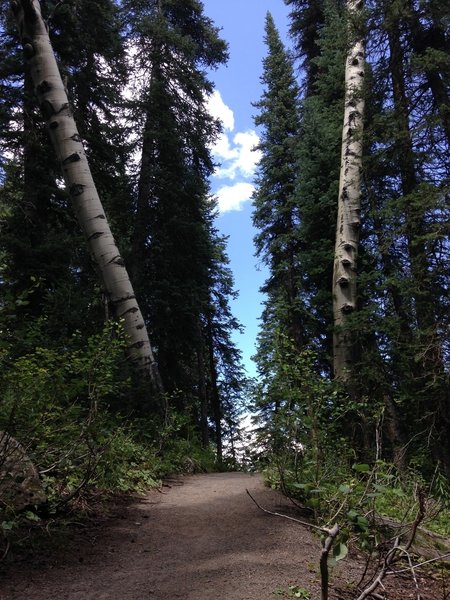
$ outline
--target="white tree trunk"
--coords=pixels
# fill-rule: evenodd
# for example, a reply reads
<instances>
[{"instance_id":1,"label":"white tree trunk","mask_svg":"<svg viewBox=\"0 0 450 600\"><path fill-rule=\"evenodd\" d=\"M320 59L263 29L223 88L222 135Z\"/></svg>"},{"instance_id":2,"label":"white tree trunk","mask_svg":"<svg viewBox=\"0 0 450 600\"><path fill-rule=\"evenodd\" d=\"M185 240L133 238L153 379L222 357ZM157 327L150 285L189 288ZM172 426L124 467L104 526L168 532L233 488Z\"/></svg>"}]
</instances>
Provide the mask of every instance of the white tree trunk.
<instances>
[{"instance_id":1,"label":"white tree trunk","mask_svg":"<svg viewBox=\"0 0 450 600\"><path fill-rule=\"evenodd\" d=\"M51 140L61 165L65 181L77 218L85 236L93 260L101 276L105 292L118 318L123 319L125 332L128 339L128 350L130 358L144 375L150 379L156 391L162 391L162 383L153 354L143 317L136 300L128 274L113 237L94 183L81 140L69 104L67 94L60 75L48 34L47 26L42 17L39 0L12 0L11 5L19 31L26 59L29 65L39 105L46 122Z\"/></svg>"},{"instance_id":2,"label":"white tree trunk","mask_svg":"<svg viewBox=\"0 0 450 600\"><path fill-rule=\"evenodd\" d=\"M345 382L348 378L352 364L352 337L346 327L349 317L356 308L357 298L357 263L360 222L360 185L362 165L362 145L364 105L363 88L365 64L364 51L364 41L352 32L356 29L351 23L361 15L362 5L361 0L347 0L349 24L349 46L346 60L345 75L345 102L341 157L341 162L333 280L333 310L335 331L334 336L334 368L335 378Z\"/></svg>"}]
</instances>

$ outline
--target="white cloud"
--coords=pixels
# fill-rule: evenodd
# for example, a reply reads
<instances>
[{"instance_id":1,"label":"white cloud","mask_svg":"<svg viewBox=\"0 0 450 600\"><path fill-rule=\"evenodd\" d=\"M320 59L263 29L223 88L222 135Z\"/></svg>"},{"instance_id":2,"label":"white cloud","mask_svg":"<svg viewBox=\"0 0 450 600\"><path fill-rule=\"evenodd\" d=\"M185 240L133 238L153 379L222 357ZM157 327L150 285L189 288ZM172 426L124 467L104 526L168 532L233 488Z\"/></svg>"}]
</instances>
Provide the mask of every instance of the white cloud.
<instances>
[{"instance_id":1,"label":"white cloud","mask_svg":"<svg viewBox=\"0 0 450 600\"><path fill-rule=\"evenodd\" d=\"M237 178L242 178L247 179L253 177L257 164L261 157L261 152L253 149L259 142L259 137L254 130L249 130L245 132L238 132L232 137L226 132L222 133L214 145L211 149L214 157L220 164L215 173L216 178L235 180Z\"/></svg>"},{"instance_id":2,"label":"white cloud","mask_svg":"<svg viewBox=\"0 0 450 600\"><path fill-rule=\"evenodd\" d=\"M257 164L261 158L261 152L253 149L259 144L259 137L253 129L234 133L235 126L234 113L224 102L219 92L215 91L207 100L209 113L223 123L223 131L211 147L211 151L214 158L220 165L216 170L213 179L229 180L233 185L224 185L216 192L219 202L219 212L225 212L233 210L241 210L243 203L249 200L254 190L254 185L250 182L255 172Z\"/></svg>"},{"instance_id":3,"label":"white cloud","mask_svg":"<svg viewBox=\"0 0 450 600\"><path fill-rule=\"evenodd\" d=\"M237 210L237 211L242 210L243 204L251 199L252 194L255 188L251 183L245 182L239 182L230 186L223 186L214 194L217 196L218 200L219 211L222 213Z\"/></svg>"},{"instance_id":4,"label":"white cloud","mask_svg":"<svg viewBox=\"0 0 450 600\"><path fill-rule=\"evenodd\" d=\"M223 123L224 129L229 131L233 131L235 125L234 120L234 113L224 102L219 91L216 90L208 97L207 102L207 106L210 113L214 118L219 119Z\"/></svg>"},{"instance_id":5,"label":"white cloud","mask_svg":"<svg viewBox=\"0 0 450 600\"><path fill-rule=\"evenodd\" d=\"M222 161L235 161L238 159L239 155L238 149L232 147L229 136L225 133L221 133L212 149L213 155Z\"/></svg>"},{"instance_id":6,"label":"white cloud","mask_svg":"<svg viewBox=\"0 0 450 600\"><path fill-rule=\"evenodd\" d=\"M257 134L254 130L249 130L245 132L239 132L232 138L232 145L228 139L227 153L219 154L220 150L224 149L223 143L218 147L213 147L213 154L229 162L224 164L217 170L216 176L220 178L228 178L233 180L240 175L245 178L249 178L253 176L257 164L261 157L261 152L253 149L259 142L259 138Z\"/></svg>"}]
</instances>

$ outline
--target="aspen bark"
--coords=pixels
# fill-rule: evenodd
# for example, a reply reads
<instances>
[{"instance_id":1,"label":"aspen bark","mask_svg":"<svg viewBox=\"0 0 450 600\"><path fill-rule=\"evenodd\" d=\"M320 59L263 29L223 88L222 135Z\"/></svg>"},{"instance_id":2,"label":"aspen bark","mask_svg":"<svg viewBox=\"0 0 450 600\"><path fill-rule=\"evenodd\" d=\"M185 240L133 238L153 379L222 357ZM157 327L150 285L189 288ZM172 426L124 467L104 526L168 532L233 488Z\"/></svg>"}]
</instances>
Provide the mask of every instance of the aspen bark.
<instances>
[{"instance_id":1,"label":"aspen bark","mask_svg":"<svg viewBox=\"0 0 450 600\"><path fill-rule=\"evenodd\" d=\"M155 391L162 392L162 383L144 322L126 269L112 234L96 189L82 143L69 104L67 94L59 72L46 25L42 17L39 0L13 0L11 4L30 71L39 105L47 126L50 138L61 166L65 182L74 210L87 242L91 256L101 277L105 293L118 318L123 319L129 356L140 372L151 381Z\"/></svg>"},{"instance_id":2,"label":"aspen bark","mask_svg":"<svg viewBox=\"0 0 450 600\"><path fill-rule=\"evenodd\" d=\"M333 308L334 324L333 357L335 378L344 381L348 380L353 360L352 353L353 344L351 335L347 328L349 316L355 311L357 302L357 264L360 222L360 186L362 163L362 140L364 105L363 92L365 51L362 36L354 32L360 28L351 23L361 15L362 5L361 0L347 0L347 7L349 22L349 44L345 68L345 99L342 141L337 223L333 278Z\"/></svg>"}]
</instances>

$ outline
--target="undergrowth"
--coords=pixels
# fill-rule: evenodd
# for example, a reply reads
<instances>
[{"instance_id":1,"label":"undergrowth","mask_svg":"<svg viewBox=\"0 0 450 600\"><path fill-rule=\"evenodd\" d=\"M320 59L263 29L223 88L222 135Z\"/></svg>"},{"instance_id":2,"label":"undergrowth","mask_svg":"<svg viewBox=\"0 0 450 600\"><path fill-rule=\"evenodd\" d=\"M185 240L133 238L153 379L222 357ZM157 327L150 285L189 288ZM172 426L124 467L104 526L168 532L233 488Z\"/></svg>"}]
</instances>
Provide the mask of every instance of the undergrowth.
<instances>
[{"instance_id":1,"label":"undergrowth","mask_svg":"<svg viewBox=\"0 0 450 600\"><path fill-rule=\"evenodd\" d=\"M444 470L438 463L431 473L428 448L418 448L412 456L406 456L401 469L388 460L383 459L383 442L386 436L383 430L384 404L364 398L351 398L335 383L318 374L315 354L311 351L296 352L292 341L280 332L272 372L255 387L256 431L253 458L263 471L267 482L271 487L279 489L301 505L320 526L328 527L337 520L340 524L340 540L346 543L356 541L359 546L369 550L375 548L381 539L379 527L383 516L402 524L413 522L423 499L425 514L420 525L445 536L450 533L450 486ZM362 430L368 432L365 437L360 435Z\"/></svg>"},{"instance_id":2,"label":"undergrowth","mask_svg":"<svg viewBox=\"0 0 450 600\"><path fill-rule=\"evenodd\" d=\"M76 520L90 513L91 507L112 494L129 494L142 493L152 487L159 487L163 478L170 474L212 471L216 468L213 449L201 447L198 433L189 415L171 412L162 418L132 402L130 379L124 363L124 338L121 326L109 323L101 334L90 337L86 344L76 334L64 348L36 347L34 351L17 358L3 350L0 360L0 430L17 440L36 468L43 486L46 502L15 510L14 503L2 493L0 508L0 539L7 548L17 530L44 524L49 518L63 521L69 515ZM0 463L0 493L10 477L20 480L22 474L4 472L5 456Z\"/></svg>"}]
</instances>

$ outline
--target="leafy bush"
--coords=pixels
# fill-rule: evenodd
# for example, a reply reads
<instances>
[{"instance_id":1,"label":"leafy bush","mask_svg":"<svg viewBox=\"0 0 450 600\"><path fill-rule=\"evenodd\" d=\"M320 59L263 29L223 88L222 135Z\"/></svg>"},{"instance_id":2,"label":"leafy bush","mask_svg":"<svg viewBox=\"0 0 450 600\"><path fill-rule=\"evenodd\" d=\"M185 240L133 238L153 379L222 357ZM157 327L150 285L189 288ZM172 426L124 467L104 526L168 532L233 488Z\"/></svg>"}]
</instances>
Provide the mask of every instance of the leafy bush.
<instances>
[{"instance_id":1,"label":"leafy bush","mask_svg":"<svg viewBox=\"0 0 450 600\"><path fill-rule=\"evenodd\" d=\"M216 457L212 447L202 448L198 428L194 426L191 417L187 414L171 411L164 426L160 432L160 448L158 455L157 473L162 477L168 474L181 473L211 472L217 470Z\"/></svg>"},{"instance_id":2,"label":"leafy bush","mask_svg":"<svg viewBox=\"0 0 450 600\"><path fill-rule=\"evenodd\" d=\"M99 476L100 466L117 445L119 423L108 411L108 401L113 396L123 395L128 390L128 380L122 376L121 365L123 361L124 339L120 325L109 323L100 334L90 337L84 345L76 334L67 346L58 350L38 347L31 353L13 360L4 353L0 382L0 428L8 432L21 442L42 475L50 502L58 502L74 493L76 489ZM115 469L119 463L117 453L114 459ZM114 482L111 478L109 482L115 488Z\"/></svg>"},{"instance_id":3,"label":"leafy bush","mask_svg":"<svg viewBox=\"0 0 450 600\"><path fill-rule=\"evenodd\" d=\"M318 375L314 355L311 351L296 352L288 338L280 334L268 380L257 388L256 393L260 427L256 444L266 480L271 487L279 489L309 510L317 523L327 529L334 523L339 522L340 534L335 541L336 559L345 556L348 542L356 541L359 546L370 551L375 548L381 539L380 516L384 515L398 522L413 522L421 508L420 503L425 497L428 526L441 533L447 532L449 521L444 510L450 497L447 479L436 471L431 482L425 480L421 470L410 467L408 471L399 473L393 464L372 457L366 462L360 459L365 454L353 448L348 435L352 418L367 411L367 405L363 406L341 393L335 385ZM374 403L371 423L375 434L377 424L377 408Z\"/></svg>"}]
</instances>

